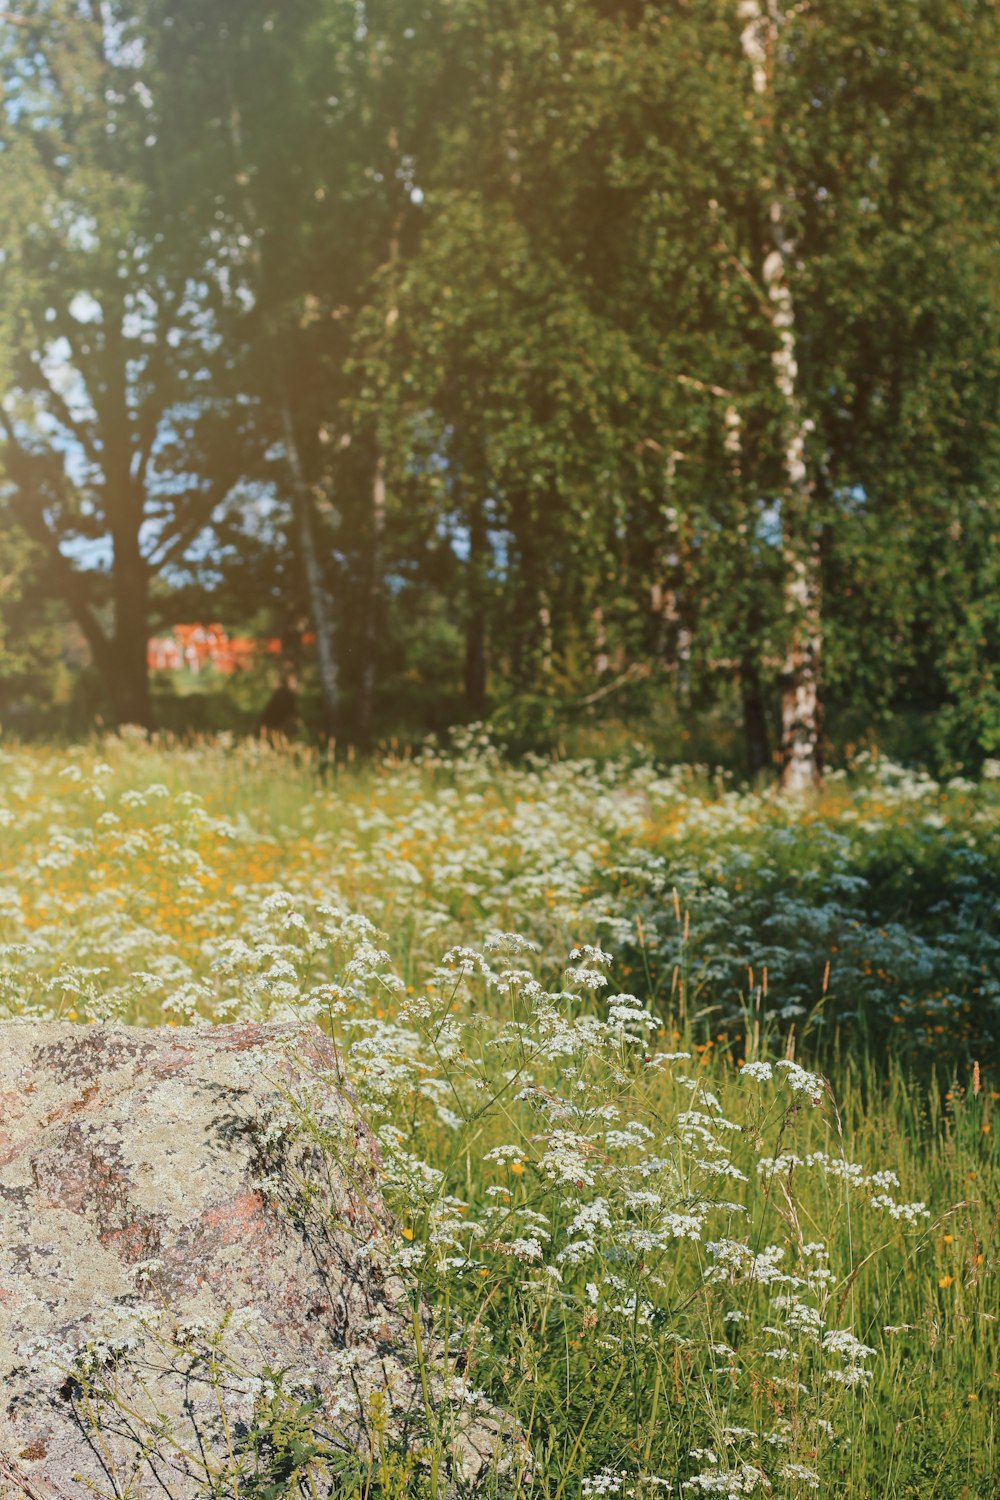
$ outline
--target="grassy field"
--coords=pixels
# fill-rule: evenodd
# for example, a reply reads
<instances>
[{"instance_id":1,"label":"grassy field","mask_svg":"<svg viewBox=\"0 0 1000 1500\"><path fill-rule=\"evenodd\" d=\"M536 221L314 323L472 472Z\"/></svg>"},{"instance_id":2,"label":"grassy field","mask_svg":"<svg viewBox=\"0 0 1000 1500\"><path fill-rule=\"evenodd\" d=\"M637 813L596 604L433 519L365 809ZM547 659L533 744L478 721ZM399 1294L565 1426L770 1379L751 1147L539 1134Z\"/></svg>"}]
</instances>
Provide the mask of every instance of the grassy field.
<instances>
[{"instance_id":1,"label":"grassy field","mask_svg":"<svg viewBox=\"0 0 1000 1500\"><path fill-rule=\"evenodd\" d=\"M473 734L444 755L432 750L324 773L308 753L240 743L166 747L123 738L69 750L0 750L0 1014L182 1025L200 1019L313 1019L335 1035L384 1148L386 1194L399 1219L394 1259L470 1356L461 1376L468 1402L483 1394L515 1414L533 1450L535 1497L772 1494L993 1499L1000 1491L1000 1180L995 1137L1000 1029L1000 781L936 783L893 766L866 764L807 804L735 789L726 778L654 768L636 750L615 758L505 765ZM366 1493L419 1493L427 1477L381 1475Z\"/></svg>"}]
</instances>

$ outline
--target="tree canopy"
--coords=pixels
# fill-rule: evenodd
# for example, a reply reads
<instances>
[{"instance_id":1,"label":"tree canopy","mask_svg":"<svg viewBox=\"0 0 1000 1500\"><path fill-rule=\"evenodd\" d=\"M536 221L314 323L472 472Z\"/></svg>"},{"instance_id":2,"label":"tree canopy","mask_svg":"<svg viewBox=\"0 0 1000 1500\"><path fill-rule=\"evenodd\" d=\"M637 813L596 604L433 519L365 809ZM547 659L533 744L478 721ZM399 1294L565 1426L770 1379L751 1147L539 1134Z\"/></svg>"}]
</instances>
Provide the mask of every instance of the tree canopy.
<instances>
[{"instance_id":1,"label":"tree canopy","mask_svg":"<svg viewBox=\"0 0 1000 1500\"><path fill-rule=\"evenodd\" d=\"M34 593L77 622L103 681L107 716L153 724L144 644L153 628L199 606L243 625L262 610L297 652L308 638L321 728L348 738L486 712L511 699L581 705L622 690L694 715L723 700L741 717L749 770L775 763L791 786L819 776L833 719L870 728L892 713L921 713L934 727L925 749L969 764L1000 747L995 571L998 473L998 14L989 0L696 0L667 4L589 0L285 0L26 0L0 19L0 487L4 557L29 549ZM0 591L4 641L23 607Z\"/></svg>"}]
</instances>

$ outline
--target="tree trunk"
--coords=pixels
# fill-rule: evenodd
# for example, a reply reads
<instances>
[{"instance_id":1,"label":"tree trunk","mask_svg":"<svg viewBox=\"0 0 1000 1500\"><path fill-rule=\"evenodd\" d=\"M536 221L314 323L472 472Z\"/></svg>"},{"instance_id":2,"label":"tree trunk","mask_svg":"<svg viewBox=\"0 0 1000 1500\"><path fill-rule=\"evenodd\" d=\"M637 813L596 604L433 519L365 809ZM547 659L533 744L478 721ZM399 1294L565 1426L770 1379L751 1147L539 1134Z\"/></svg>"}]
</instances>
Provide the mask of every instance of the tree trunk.
<instances>
[{"instance_id":1,"label":"tree trunk","mask_svg":"<svg viewBox=\"0 0 1000 1500\"><path fill-rule=\"evenodd\" d=\"M316 536L316 515L312 493L306 481L290 408L283 400L281 415L286 454L292 479L294 513L312 623L315 635L321 697L323 732L328 737L333 738L337 730L339 703L339 678L333 617Z\"/></svg>"},{"instance_id":2,"label":"tree trunk","mask_svg":"<svg viewBox=\"0 0 1000 1500\"><path fill-rule=\"evenodd\" d=\"M740 667L740 682L747 767L750 777L756 776L769 766L771 757L767 717L759 671L755 660L746 657Z\"/></svg>"},{"instance_id":3,"label":"tree trunk","mask_svg":"<svg viewBox=\"0 0 1000 1500\"><path fill-rule=\"evenodd\" d=\"M21 446L9 417L0 412L0 421L7 438L6 469L16 489L11 508L26 532L43 548L52 574L54 593L63 600L85 637L104 687L114 724L136 723L148 728L153 727L147 662L148 612L148 567L139 550L138 531L130 530L126 517L113 535L114 554L113 589L115 616L114 636L109 636L94 608L85 576L79 573L60 548L57 535L49 527L41 502L45 484L36 458Z\"/></svg>"},{"instance_id":4,"label":"tree trunk","mask_svg":"<svg viewBox=\"0 0 1000 1500\"><path fill-rule=\"evenodd\" d=\"M814 489L807 456L807 440L815 425L803 412L797 356L796 308L791 286L795 249L788 223L787 205L771 171L761 189L768 196L767 211L769 234L762 265L762 279L771 309L771 320L777 342L772 356L775 384L782 406L781 435L784 483L780 501L785 569L784 605L788 624L787 646L782 677L781 734L782 786L797 794L817 785L821 778L821 680L822 632L820 576L813 513ZM754 94L772 107L783 14L778 0L740 0L738 12L744 24L741 39L744 53L751 65Z\"/></svg>"},{"instance_id":5,"label":"tree trunk","mask_svg":"<svg viewBox=\"0 0 1000 1500\"><path fill-rule=\"evenodd\" d=\"M467 596L465 630L464 691L466 706L473 715L480 716L484 712L486 700L486 603L488 559L488 538L483 499L478 496L472 503L469 530L469 556L467 570Z\"/></svg>"},{"instance_id":6,"label":"tree trunk","mask_svg":"<svg viewBox=\"0 0 1000 1500\"><path fill-rule=\"evenodd\" d=\"M149 633L148 614L148 568L140 550L137 529L126 520L113 534L114 565L112 582L115 614L112 677L108 684L116 725L134 724L150 730L154 727L147 654Z\"/></svg>"},{"instance_id":7,"label":"tree trunk","mask_svg":"<svg viewBox=\"0 0 1000 1500\"><path fill-rule=\"evenodd\" d=\"M392 403L388 401L385 380L378 381L381 418L375 429L375 459L371 490L369 571L367 583L362 644L363 655L357 718L357 729L360 740L365 743L370 737L372 729L383 594L383 552L386 521L386 461L382 438L384 431L392 432ZM386 138L388 165L385 176L390 192L398 197L392 216L387 251L386 271L388 295L384 320L385 358L389 357L389 350L399 315L396 275L400 239L405 209L398 200L399 156L399 132L394 124L389 127ZM376 76L380 74L380 63L376 60Z\"/></svg>"},{"instance_id":8,"label":"tree trunk","mask_svg":"<svg viewBox=\"0 0 1000 1500\"><path fill-rule=\"evenodd\" d=\"M370 520L371 524L369 567L366 593L362 667L357 718L357 733L363 743L370 737L373 720L380 618L382 601L383 546L386 516L386 486L384 453L377 449L372 483Z\"/></svg>"},{"instance_id":9,"label":"tree trunk","mask_svg":"<svg viewBox=\"0 0 1000 1500\"><path fill-rule=\"evenodd\" d=\"M264 316L266 338L272 352L283 439L291 481L293 516L299 544L311 621L315 635L323 731L326 738L334 738L337 730L340 697L334 621L318 544L316 514L313 493L307 480L288 395L289 388L280 328L272 312ZM249 224L256 232L258 219L244 159L241 118L239 109L232 96L232 86L226 56L220 53L219 66L229 102L228 125L237 181L244 185L243 200ZM255 235L251 256L258 298L266 281Z\"/></svg>"},{"instance_id":10,"label":"tree trunk","mask_svg":"<svg viewBox=\"0 0 1000 1500\"><path fill-rule=\"evenodd\" d=\"M602 606L598 605L592 610L592 617L594 628L593 655L593 672L595 677L599 682L608 671L610 664L607 647L607 638Z\"/></svg>"},{"instance_id":11,"label":"tree trunk","mask_svg":"<svg viewBox=\"0 0 1000 1500\"><path fill-rule=\"evenodd\" d=\"M821 745L822 715L820 670L822 642L818 565L815 546L811 557L792 557L790 564L794 571L786 589L787 607L795 611L781 682L781 738L782 784L789 791L800 793L818 785L822 778L822 754Z\"/></svg>"},{"instance_id":12,"label":"tree trunk","mask_svg":"<svg viewBox=\"0 0 1000 1500\"><path fill-rule=\"evenodd\" d=\"M486 641L485 616L481 606L476 606L467 617L463 679L465 705L470 713L478 717L484 713L486 701Z\"/></svg>"},{"instance_id":13,"label":"tree trunk","mask_svg":"<svg viewBox=\"0 0 1000 1500\"><path fill-rule=\"evenodd\" d=\"M551 605L548 591L542 586L537 593L538 640L540 657L540 668L543 680L547 683L551 677L553 669L553 638Z\"/></svg>"},{"instance_id":14,"label":"tree trunk","mask_svg":"<svg viewBox=\"0 0 1000 1500\"><path fill-rule=\"evenodd\" d=\"M649 600L652 619L652 653L678 686L682 678L680 590L683 578L678 510L675 504L676 494L675 484L677 465L684 455L673 449L668 452L664 469L664 492L661 510L664 525L657 549Z\"/></svg>"}]
</instances>

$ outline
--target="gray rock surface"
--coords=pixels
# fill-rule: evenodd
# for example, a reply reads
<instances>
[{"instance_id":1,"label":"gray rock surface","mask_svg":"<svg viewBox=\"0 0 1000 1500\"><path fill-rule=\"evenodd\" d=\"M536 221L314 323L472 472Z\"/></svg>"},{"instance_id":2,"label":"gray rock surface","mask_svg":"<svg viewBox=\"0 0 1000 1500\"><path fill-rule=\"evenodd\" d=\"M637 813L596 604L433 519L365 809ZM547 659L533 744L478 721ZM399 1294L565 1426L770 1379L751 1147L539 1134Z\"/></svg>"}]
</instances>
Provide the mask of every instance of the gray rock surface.
<instances>
[{"instance_id":1,"label":"gray rock surface","mask_svg":"<svg viewBox=\"0 0 1000 1500\"><path fill-rule=\"evenodd\" d=\"M267 1472L267 1444L256 1458L242 1451L249 1430L261 1431L261 1412L317 1401L308 1420L330 1452L366 1459L382 1410L388 1436L416 1450L433 1430L453 1455L445 1491L476 1490L517 1448L508 1426L438 1371L423 1385L415 1361L413 1314L403 1287L386 1268L386 1238L395 1233L379 1192L377 1143L339 1079L336 1050L315 1026L241 1025L181 1029L0 1022L0 1500L69 1500L91 1494L181 1500L203 1495L207 1472ZM275 1402L267 1371L282 1371L286 1400Z\"/></svg>"}]
</instances>

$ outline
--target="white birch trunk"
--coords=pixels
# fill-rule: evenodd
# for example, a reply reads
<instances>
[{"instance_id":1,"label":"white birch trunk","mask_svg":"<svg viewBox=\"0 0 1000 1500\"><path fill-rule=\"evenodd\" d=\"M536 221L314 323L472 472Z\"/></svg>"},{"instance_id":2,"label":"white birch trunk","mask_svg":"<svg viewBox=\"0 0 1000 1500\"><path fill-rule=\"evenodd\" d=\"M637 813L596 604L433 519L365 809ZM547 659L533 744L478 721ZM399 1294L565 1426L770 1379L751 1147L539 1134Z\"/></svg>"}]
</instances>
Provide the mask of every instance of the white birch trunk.
<instances>
[{"instance_id":1,"label":"white birch trunk","mask_svg":"<svg viewBox=\"0 0 1000 1500\"><path fill-rule=\"evenodd\" d=\"M784 604L789 620L789 639L784 665L781 710L782 783L787 790L801 794L820 781L820 668L822 645L818 547L812 535L813 488L807 457L807 439L814 426L803 410L798 376L796 314L790 274L796 252L788 224L787 205L778 185L769 182L764 190L772 194L768 208L770 236L760 269L778 345L772 355L775 384L783 405L782 433L784 480L782 503L783 544L786 575ZM740 41L751 67L754 94L763 101L772 93L783 19L779 0L741 0L737 11L743 24Z\"/></svg>"}]
</instances>

